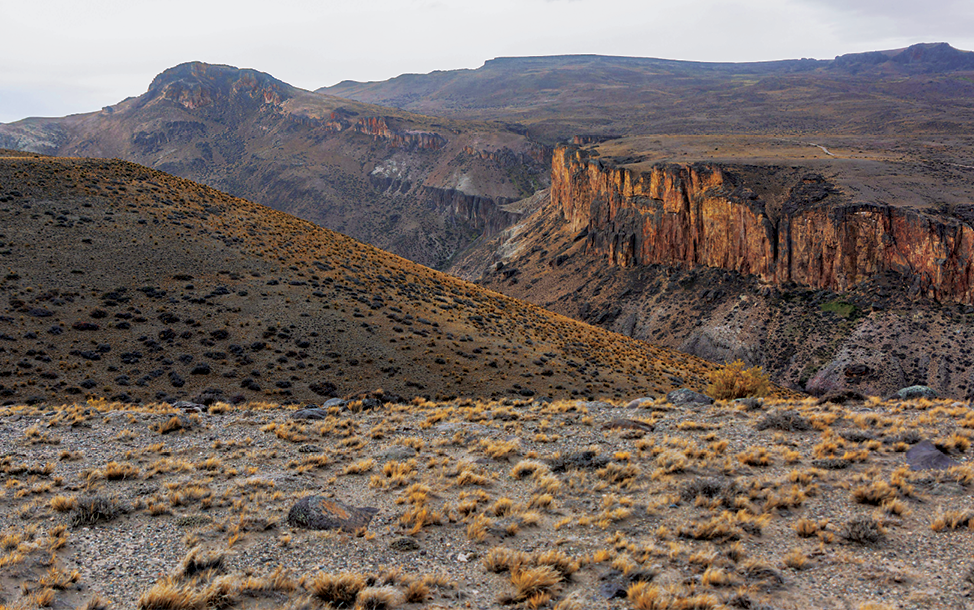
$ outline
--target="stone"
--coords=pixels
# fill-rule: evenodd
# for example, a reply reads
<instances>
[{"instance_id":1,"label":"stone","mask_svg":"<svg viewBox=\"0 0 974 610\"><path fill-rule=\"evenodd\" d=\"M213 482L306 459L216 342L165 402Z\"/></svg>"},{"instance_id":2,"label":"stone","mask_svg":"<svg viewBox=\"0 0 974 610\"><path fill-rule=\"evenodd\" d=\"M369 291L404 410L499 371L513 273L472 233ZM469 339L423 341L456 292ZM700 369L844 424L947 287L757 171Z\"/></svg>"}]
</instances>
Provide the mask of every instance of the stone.
<instances>
[{"instance_id":1,"label":"stone","mask_svg":"<svg viewBox=\"0 0 974 610\"><path fill-rule=\"evenodd\" d=\"M906 460L911 470L917 471L922 470L944 470L958 465L958 463L939 450L934 444L927 440L924 440L908 450L906 454Z\"/></svg>"},{"instance_id":2,"label":"stone","mask_svg":"<svg viewBox=\"0 0 974 610\"><path fill-rule=\"evenodd\" d=\"M179 401L171 405L174 407L188 413L201 413L207 411L208 407L204 405L188 401Z\"/></svg>"},{"instance_id":3,"label":"stone","mask_svg":"<svg viewBox=\"0 0 974 610\"><path fill-rule=\"evenodd\" d=\"M345 407L348 401L340 398L331 398L323 403L322 406L323 409L328 409L334 407Z\"/></svg>"},{"instance_id":4,"label":"stone","mask_svg":"<svg viewBox=\"0 0 974 610\"><path fill-rule=\"evenodd\" d=\"M411 447L401 445L389 447L379 455L379 461L384 463L390 461L400 461L412 458L417 455L417 451Z\"/></svg>"},{"instance_id":5,"label":"stone","mask_svg":"<svg viewBox=\"0 0 974 610\"><path fill-rule=\"evenodd\" d=\"M651 407L655 400L654 398L650 397L642 397L633 400L629 402L626 406L627 409L647 408Z\"/></svg>"},{"instance_id":6,"label":"stone","mask_svg":"<svg viewBox=\"0 0 974 610\"><path fill-rule=\"evenodd\" d=\"M331 530L338 529L348 532L353 532L367 526L379 509L368 507L352 507L336 501L319 496L312 495L301 498L290 510L287 517L287 523L293 527L316 530Z\"/></svg>"},{"instance_id":7,"label":"stone","mask_svg":"<svg viewBox=\"0 0 974 610\"><path fill-rule=\"evenodd\" d=\"M303 420L323 420L329 415L326 409L315 407L309 407L307 408L303 408L296 411L291 414L290 419Z\"/></svg>"},{"instance_id":8,"label":"stone","mask_svg":"<svg viewBox=\"0 0 974 610\"><path fill-rule=\"evenodd\" d=\"M401 552L406 552L419 550L420 546L419 542L415 538L408 536L402 536L393 540L389 545L391 549Z\"/></svg>"},{"instance_id":9,"label":"stone","mask_svg":"<svg viewBox=\"0 0 974 610\"><path fill-rule=\"evenodd\" d=\"M592 451L583 451L570 454L548 461L551 471L555 473L573 469L595 469L602 468L612 460L607 456L599 455Z\"/></svg>"},{"instance_id":10,"label":"stone","mask_svg":"<svg viewBox=\"0 0 974 610\"><path fill-rule=\"evenodd\" d=\"M676 405L690 405L694 404L701 405L708 405L714 403L713 399L705 395L686 388L681 388L668 393L666 398L669 402Z\"/></svg>"},{"instance_id":11,"label":"stone","mask_svg":"<svg viewBox=\"0 0 974 610\"><path fill-rule=\"evenodd\" d=\"M623 418L615 418L603 424L602 429L627 430L632 430L646 432L651 432L655 429L650 425L636 420Z\"/></svg>"},{"instance_id":12,"label":"stone","mask_svg":"<svg viewBox=\"0 0 974 610\"><path fill-rule=\"evenodd\" d=\"M600 575L599 592L602 597L606 599L610 599L623 598L627 597L627 589L630 583L628 579L619 570L609 570Z\"/></svg>"},{"instance_id":13,"label":"stone","mask_svg":"<svg viewBox=\"0 0 974 610\"><path fill-rule=\"evenodd\" d=\"M918 385L914 385L899 390L895 393L895 397L901 400L910 400L922 398L933 399L939 398L937 392L928 386Z\"/></svg>"}]
</instances>

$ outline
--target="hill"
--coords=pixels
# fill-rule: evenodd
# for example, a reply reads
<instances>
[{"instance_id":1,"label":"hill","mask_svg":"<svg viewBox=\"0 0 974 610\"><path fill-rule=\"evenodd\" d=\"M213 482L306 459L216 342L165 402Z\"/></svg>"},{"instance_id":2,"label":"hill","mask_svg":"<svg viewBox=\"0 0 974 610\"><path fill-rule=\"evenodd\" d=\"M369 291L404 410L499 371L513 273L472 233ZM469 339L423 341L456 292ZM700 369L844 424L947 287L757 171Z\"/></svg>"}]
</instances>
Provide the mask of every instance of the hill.
<instances>
[{"instance_id":1,"label":"hill","mask_svg":"<svg viewBox=\"0 0 974 610\"><path fill-rule=\"evenodd\" d=\"M0 126L0 147L54 155L125 159L197 181L331 228L432 267L442 266L476 237L493 234L517 218L498 207L528 195L546 184L549 150L502 125L432 118L301 90L259 71L195 62L172 67L153 79L146 93L93 113L46 119L34 118Z\"/></svg>"},{"instance_id":2,"label":"hill","mask_svg":"<svg viewBox=\"0 0 974 610\"><path fill-rule=\"evenodd\" d=\"M594 138L638 134L805 134L809 133L911 135L922 133L968 134L974 118L974 53L957 50L944 43L914 45L906 49L840 56L832 60L805 59L746 63L715 63L590 55L497 58L478 69L403 75L386 81L363 83L347 81L317 91L370 103L451 118L514 121L528 128L530 136L550 144L569 140L576 135Z\"/></svg>"},{"instance_id":3,"label":"hill","mask_svg":"<svg viewBox=\"0 0 974 610\"><path fill-rule=\"evenodd\" d=\"M0 158L0 295L0 399L6 403L33 403L102 397L121 402L145 402L193 398L301 402L380 389L403 396L625 396L666 391L682 385L699 388L712 364L582 324L418 265L307 222L191 182L127 162L47 157L10 152Z\"/></svg>"}]
</instances>

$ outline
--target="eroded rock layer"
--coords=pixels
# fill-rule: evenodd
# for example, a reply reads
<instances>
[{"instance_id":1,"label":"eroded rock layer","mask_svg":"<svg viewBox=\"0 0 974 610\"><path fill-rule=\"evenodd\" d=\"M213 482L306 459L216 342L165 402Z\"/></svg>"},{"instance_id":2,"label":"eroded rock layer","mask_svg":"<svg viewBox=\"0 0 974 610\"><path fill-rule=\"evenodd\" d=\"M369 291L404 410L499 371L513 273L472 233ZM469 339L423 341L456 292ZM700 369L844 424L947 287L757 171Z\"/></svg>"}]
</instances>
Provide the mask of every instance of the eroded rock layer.
<instances>
[{"instance_id":1,"label":"eroded rock layer","mask_svg":"<svg viewBox=\"0 0 974 610\"><path fill-rule=\"evenodd\" d=\"M844 292L873 276L893 272L908 282L914 295L955 302L973 303L974 295L974 229L960 217L936 210L851 201L841 190L820 175L810 172L796 173L777 198L758 195L759 185L747 181L747 168L701 162L687 164L663 163L634 167L615 164L592 155L589 151L570 146L557 148L553 156L551 198L574 232L585 232L587 252L604 255L614 265L684 264L721 268L758 276L763 281L779 284L794 283Z\"/></svg>"}]
</instances>

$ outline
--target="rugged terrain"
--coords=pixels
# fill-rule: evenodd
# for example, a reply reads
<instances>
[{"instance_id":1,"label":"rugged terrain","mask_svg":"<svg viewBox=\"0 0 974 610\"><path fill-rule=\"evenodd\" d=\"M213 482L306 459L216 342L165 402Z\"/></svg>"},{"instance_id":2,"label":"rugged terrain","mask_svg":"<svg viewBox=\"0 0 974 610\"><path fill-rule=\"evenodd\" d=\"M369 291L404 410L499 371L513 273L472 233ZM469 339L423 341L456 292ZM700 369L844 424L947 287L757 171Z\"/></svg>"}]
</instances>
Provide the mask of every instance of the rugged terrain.
<instances>
[{"instance_id":1,"label":"rugged terrain","mask_svg":"<svg viewBox=\"0 0 974 610\"><path fill-rule=\"evenodd\" d=\"M261 72L196 62L173 67L155 78L145 93L92 113L49 119L28 119L0 126L0 147L63 156L122 158L181 176L292 214L433 267L442 266L478 236L491 235L517 218L498 207L533 193L547 183L549 149L502 125L434 118L300 90Z\"/></svg>"},{"instance_id":2,"label":"rugged terrain","mask_svg":"<svg viewBox=\"0 0 974 610\"><path fill-rule=\"evenodd\" d=\"M831 60L806 59L745 63L714 63L590 55L498 58L475 70L439 71L423 75L409 74L385 81L364 83L347 81L318 91L351 99L445 117L516 122L526 127L531 137L553 145L579 135L592 139L637 134L852 134L914 136L918 134L968 134L974 117L974 53L938 43L916 45L903 49L844 55Z\"/></svg>"},{"instance_id":3,"label":"rugged terrain","mask_svg":"<svg viewBox=\"0 0 974 610\"><path fill-rule=\"evenodd\" d=\"M176 399L309 401L380 389L399 396L617 396L664 392L683 385L702 390L710 363L591 327L415 264L297 218L149 168L125 162L36 156L9 152L0 162L0 402L45 403L101 397L129 403Z\"/></svg>"},{"instance_id":4,"label":"rugged terrain","mask_svg":"<svg viewBox=\"0 0 974 610\"><path fill-rule=\"evenodd\" d=\"M532 198L533 215L458 260L452 272L565 314L718 361L740 358L771 370L777 382L821 394L846 390L881 396L911 383L927 383L947 395L968 396L974 389L970 323L974 296L973 168L947 160L971 147L965 138L904 144L852 136L828 136L813 142L752 136L649 136L618 139L595 145L562 147L554 153L551 194Z\"/></svg>"},{"instance_id":5,"label":"rugged terrain","mask_svg":"<svg viewBox=\"0 0 974 610\"><path fill-rule=\"evenodd\" d=\"M211 406L207 412L189 414L161 403L139 407L94 401L73 404L0 407L0 603L9 608L212 608L494 608L621 609L848 608L862 610L972 609L974 522L970 444L974 415L967 403L923 400L838 405L813 401L673 405L664 400L626 403L513 400L392 403L367 411L356 402L334 406L318 420L300 419L303 412L268 403ZM319 531L306 528L307 505L320 506L334 529Z\"/></svg>"}]
</instances>

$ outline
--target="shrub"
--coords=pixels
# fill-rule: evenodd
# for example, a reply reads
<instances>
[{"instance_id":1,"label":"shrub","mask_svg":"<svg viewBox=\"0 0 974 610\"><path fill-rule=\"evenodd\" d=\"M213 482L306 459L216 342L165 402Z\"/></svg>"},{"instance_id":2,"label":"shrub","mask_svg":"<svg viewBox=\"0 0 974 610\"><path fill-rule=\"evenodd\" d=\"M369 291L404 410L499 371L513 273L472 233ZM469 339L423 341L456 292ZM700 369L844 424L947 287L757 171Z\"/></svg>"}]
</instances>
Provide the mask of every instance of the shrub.
<instances>
[{"instance_id":1,"label":"shrub","mask_svg":"<svg viewBox=\"0 0 974 610\"><path fill-rule=\"evenodd\" d=\"M71 521L72 527L77 527L91 525L100 521L110 521L120 514L121 509L112 498L101 496L93 496L78 500L74 508L74 514Z\"/></svg>"},{"instance_id":2,"label":"shrub","mask_svg":"<svg viewBox=\"0 0 974 610\"><path fill-rule=\"evenodd\" d=\"M858 517L848 521L842 533L842 537L851 542L864 545L875 544L881 540L885 531L881 524L869 517Z\"/></svg>"},{"instance_id":3,"label":"shrub","mask_svg":"<svg viewBox=\"0 0 974 610\"><path fill-rule=\"evenodd\" d=\"M767 396L771 389L770 377L758 366L747 368L743 360L737 360L711 372L707 376L709 383L706 389L705 393L715 399L731 400L748 397L762 397Z\"/></svg>"}]
</instances>

